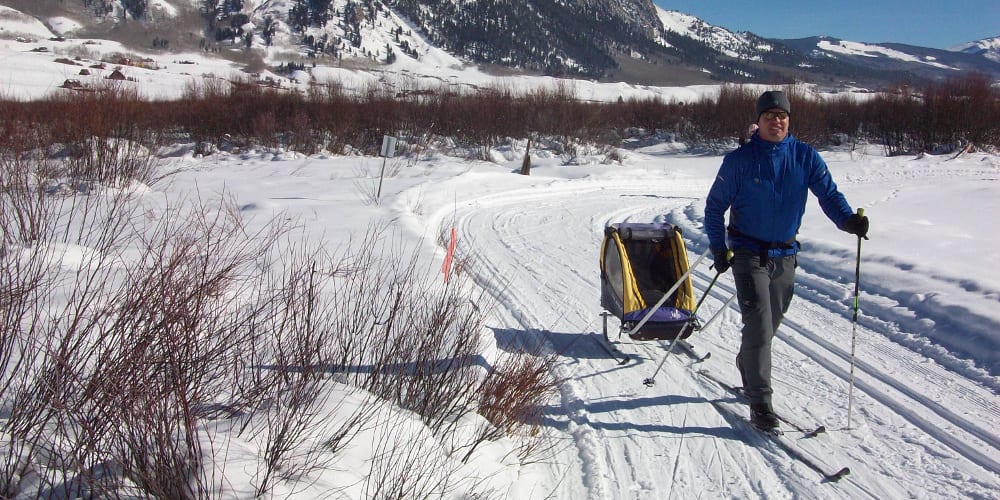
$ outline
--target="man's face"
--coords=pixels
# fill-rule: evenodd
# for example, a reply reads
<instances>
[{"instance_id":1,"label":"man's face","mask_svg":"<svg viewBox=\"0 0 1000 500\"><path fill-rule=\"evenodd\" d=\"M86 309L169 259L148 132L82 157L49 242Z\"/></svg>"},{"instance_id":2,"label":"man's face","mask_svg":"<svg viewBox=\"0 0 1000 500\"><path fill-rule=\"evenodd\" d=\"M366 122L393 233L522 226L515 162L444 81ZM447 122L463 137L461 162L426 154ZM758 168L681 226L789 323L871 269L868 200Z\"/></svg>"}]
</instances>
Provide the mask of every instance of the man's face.
<instances>
[{"instance_id":1,"label":"man's face","mask_svg":"<svg viewBox=\"0 0 1000 500\"><path fill-rule=\"evenodd\" d=\"M759 131L758 133L761 139L775 143L782 141L788 134L788 130L790 119L788 113L778 108L773 108L760 115L758 122Z\"/></svg>"}]
</instances>

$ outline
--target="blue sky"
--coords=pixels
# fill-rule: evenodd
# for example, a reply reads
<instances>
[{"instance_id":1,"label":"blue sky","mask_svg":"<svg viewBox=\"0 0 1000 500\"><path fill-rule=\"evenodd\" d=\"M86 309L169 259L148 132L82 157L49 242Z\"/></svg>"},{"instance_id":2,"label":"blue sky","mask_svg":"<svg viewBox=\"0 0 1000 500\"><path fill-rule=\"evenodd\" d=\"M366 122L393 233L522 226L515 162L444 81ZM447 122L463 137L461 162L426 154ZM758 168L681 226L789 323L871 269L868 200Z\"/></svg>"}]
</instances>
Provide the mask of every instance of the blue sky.
<instances>
[{"instance_id":1,"label":"blue sky","mask_svg":"<svg viewBox=\"0 0 1000 500\"><path fill-rule=\"evenodd\" d=\"M721 26L734 31L751 31L760 36L772 38L798 38L817 35L826 35L857 42L896 42L927 47L947 49L959 44L1000 35L1000 0L806 0L775 2L752 0L734 2L730 0L653 0L657 5L665 9L679 11L696 16L711 24Z\"/></svg>"}]
</instances>

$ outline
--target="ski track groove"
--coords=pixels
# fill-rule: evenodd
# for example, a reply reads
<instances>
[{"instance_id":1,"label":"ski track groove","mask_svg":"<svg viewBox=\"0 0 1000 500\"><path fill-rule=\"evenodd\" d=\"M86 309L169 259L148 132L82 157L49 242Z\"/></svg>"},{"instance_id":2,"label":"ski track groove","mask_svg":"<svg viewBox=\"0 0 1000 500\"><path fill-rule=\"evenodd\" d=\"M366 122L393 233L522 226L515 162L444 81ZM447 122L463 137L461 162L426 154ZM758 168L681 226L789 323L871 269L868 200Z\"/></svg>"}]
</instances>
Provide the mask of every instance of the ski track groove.
<instances>
[{"instance_id":1,"label":"ski track groove","mask_svg":"<svg viewBox=\"0 0 1000 500\"><path fill-rule=\"evenodd\" d=\"M720 398L730 398L733 396L729 392L718 386L713 382L703 377L699 377L698 383L706 391L715 393ZM808 456L827 473L832 473L838 471L841 466L831 462L825 457L812 453L806 452ZM856 478L850 474L840 479L843 484L850 484L870 498L880 500L881 496L876 493L871 491L859 482ZM750 431L754 439L766 441L772 452L778 455L784 455L788 453L781 449L779 445L770 442L770 438L762 435L757 435L755 431ZM792 463L808 468L818 475L819 472L804 464L798 463L797 460ZM723 418L730 419L730 415L725 415L721 410L715 409ZM721 401L717 404L731 404L725 401ZM858 495L850 495L850 498L858 498ZM793 431L790 435L798 433Z\"/></svg>"},{"instance_id":2,"label":"ski track groove","mask_svg":"<svg viewBox=\"0 0 1000 500\"><path fill-rule=\"evenodd\" d=\"M713 395L717 398L733 398L730 393L707 379L695 373L691 373L691 378L700 388L698 395L706 397L713 397L705 393ZM636 349L645 351L650 359L658 364L660 360L654 354L654 348L663 350L661 356L667 353L667 342L649 341L632 341L628 343ZM841 479L840 486L849 483L870 498L880 499L881 495L873 492L859 482L857 478L849 475ZM781 450L778 445L773 443L766 437L748 433L743 433L746 438L759 438L767 442L770 454L777 456L787 456L787 452ZM685 364L684 370L694 371L693 366L699 363L690 359L687 355L674 351L669 355ZM813 459L826 470L831 473L839 470L839 466L835 467L824 457L811 453ZM768 459L768 464L778 475L782 475L784 465L773 459ZM729 416L713 406L713 410L723 419L733 424ZM798 466L809 468L793 459L792 463ZM756 492L763 497L768 496L765 490ZM849 498L858 498L858 495L850 495ZM716 402L728 405L726 401ZM734 430L741 426L733 425ZM724 303L727 296L720 300ZM704 287L697 291L704 292ZM707 284L707 279L703 284ZM823 485L827 487L833 485ZM717 294L713 295L718 298Z\"/></svg>"},{"instance_id":3,"label":"ski track groove","mask_svg":"<svg viewBox=\"0 0 1000 500\"><path fill-rule=\"evenodd\" d=\"M672 457L673 461L673 467L671 473L671 480L667 487L665 498L670 498L675 483L676 483L681 463L681 453L684 448L685 434L679 434L679 438L676 449L675 449ZM687 420L688 413L686 408L683 408L683 417L681 421L680 427L686 428L688 419Z\"/></svg>"},{"instance_id":4,"label":"ski track groove","mask_svg":"<svg viewBox=\"0 0 1000 500\"><path fill-rule=\"evenodd\" d=\"M866 375L927 408L945 420L956 425L961 430L979 439L1000 453L1000 438L940 404L926 397L892 377L884 376L879 369L855 355L855 387L862 390L876 401L895 410L912 424L933 436L957 453L992 472L1000 472L1000 463L981 451L958 439L951 433L930 422L914 411L906 410L899 400L858 377L857 370L862 370ZM806 346L794 336L786 332L789 328L840 360L850 362L850 354L786 316L775 336L796 350L819 364L845 381L850 381L850 374L816 351ZM718 289L711 291L715 298L723 302L735 289L728 287L728 283L716 282ZM695 275L706 283L710 280L707 273L696 271ZM738 312L738 304L729 307ZM900 359L901 363L909 365L909 361Z\"/></svg>"},{"instance_id":5,"label":"ski track groove","mask_svg":"<svg viewBox=\"0 0 1000 500\"><path fill-rule=\"evenodd\" d=\"M577 454L584 469L583 480L588 492L588 498L595 500L610 498L605 482L612 476L608 472L606 454L608 450L595 435L597 431L590 425L585 409L586 404L583 397L578 395L580 384L571 377L562 377L566 380L560 386L560 397L572 423L570 432L578 449ZM470 256L478 266L485 268L485 272L472 271L473 281L486 290L510 313L524 331L532 331L542 324L540 318L528 317L524 311L533 310L518 299L517 294L509 293L507 283L497 288L496 277L503 276L502 271L478 250L473 250ZM461 217L458 231L466 241L475 241L474 235L468 228L474 227L469 220L475 213L467 212ZM604 460L599 459L604 456Z\"/></svg>"},{"instance_id":6,"label":"ski track groove","mask_svg":"<svg viewBox=\"0 0 1000 500\"><path fill-rule=\"evenodd\" d=\"M815 288L825 283L832 283L832 287L844 287L839 283L817 275L806 274L804 280L797 280L796 286L797 294L832 312L839 312L848 322L852 319L853 311L848 305L829 294ZM926 347L913 341L901 338L903 334L891 332L893 321L867 315L864 307L862 307L858 324L878 333L897 344L919 352ZM994 390L1000 387L992 377L982 375L963 366L961 361L949 359L936 359L940 364L951 368L970 380L974 380ZM1000 418L1000 404L989 402L964 387L960 387L969 397L977 399L984 410ZM866 290L862 297L862 306L867 302L878 302L886 299L885 297ZM916 365L910 368L915 371L922 371L929 376L935 375L929 369ZM887 355L896 356L893 350L884 348L882 344L878 344ZM873 312L880 313L887 310L883 307L873 307Z\"/></svg>"}]
</instances>

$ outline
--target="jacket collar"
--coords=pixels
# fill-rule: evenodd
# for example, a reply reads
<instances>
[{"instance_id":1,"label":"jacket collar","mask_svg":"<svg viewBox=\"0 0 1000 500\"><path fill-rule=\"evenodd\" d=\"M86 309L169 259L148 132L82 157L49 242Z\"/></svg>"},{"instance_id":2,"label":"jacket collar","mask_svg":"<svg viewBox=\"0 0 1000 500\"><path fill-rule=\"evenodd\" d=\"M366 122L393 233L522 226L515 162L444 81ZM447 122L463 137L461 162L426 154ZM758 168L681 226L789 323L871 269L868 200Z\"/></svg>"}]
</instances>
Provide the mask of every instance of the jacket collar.
<instances>
[{"instance_id":1,"label":"jacket collar","mask_svg":"<svg viewBox=\"0 0 1000 500\"><path fill-rule=\"evenodd\" d=\"M790 144L795 140L791 133L787 134L785 138L780 142L774 143L765 140L760 137L758 132L755 132L751 138L751 142L758 148L763 151L770 151L787 147Z\"/></svg>"}]
</instances>

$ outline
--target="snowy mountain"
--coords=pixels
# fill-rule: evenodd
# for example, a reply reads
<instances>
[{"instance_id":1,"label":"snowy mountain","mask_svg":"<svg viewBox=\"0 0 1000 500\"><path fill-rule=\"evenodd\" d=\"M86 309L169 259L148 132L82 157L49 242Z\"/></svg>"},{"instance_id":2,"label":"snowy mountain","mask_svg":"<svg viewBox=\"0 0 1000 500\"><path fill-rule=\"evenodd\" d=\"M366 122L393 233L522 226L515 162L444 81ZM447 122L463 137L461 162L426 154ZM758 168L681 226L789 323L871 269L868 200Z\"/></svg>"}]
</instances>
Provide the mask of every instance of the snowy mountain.
<instances>
[{"instance_id":1,"label":"snowy mountain","mask_svg":"<svg viewBox=\"0 0 1000 500\"><path fill-rule=\"evenodd\" d=\"M850 65L867 69L871 71L906 72L921 78L931 79L958 76L966 72L978 72L1000 76L1000 61L988 59L984 53L934 49L894 43L871 44L844 40L828 37L812 37L803 39L782 41L788 46L806 55L811 60L834 60Z\"/></svg>"},{"instance_id":2,"label":"snowy mountain","mask_svg":"<svg viewBox=\"0 0 1000 500\"><path fill-rule=\"evenodd\" d=\"M715 60L735 59L747 68L743 76L751 80L762 80L762 73L769 69L786 77L793 76L801 81L818 81L832 77L842 80L853 79L862 81L921 78L932 79L959 75L963 72L974 71L1000 76L1000 47L1000 37L976 42L948 51L894 43L871 44L820 36L800 39L766 39L749 32L733 32L722 27L714 26L694 16L674 11L659 10L660 19L667 31L700 42L722 56Z\"/></svg>"},{"instance_id":3,"label":"snowy mountain","mask_svg":"<svg viewBox=\"0 0 1000 500\"><path fill-rule=\"evenodd\" d=\"M953 51L982 56L996 62L1000 62L1000 36L989 38L976 41L961 45L952 49Z\"/></svg>"},{"instance_id":4,"label":"snowy mountain","mask_svg":"<svg viewBox=\"0 0 1000 500\"><path fill-rule=\"evenodd\" d=\"M724 28L711 25L697 17L680 12L659 9L659 18L665 29L678 35L693 39L729 57L750 59L758 61L762 60L761 54L775 50L773 44L749 32L735 33Z\"/></svg>"},{"instance_id":5,"label":"snowy mountain","mask_svg":"<svg viewBox=\"0 0 1000 500\"><path fill-rule=\"evenodd\" d=\"M947 51L896 44L871 44L820 37L792 40L765 39L749 32L733 32L684 13L661 9L648 0L589 0L571 3L552 0L271 0L0 0L26 18L36 19L58 36L109 39L133 48L168 53L197 49L213 57L230 59L255 72L267 67L288 70L309 66L387 67L401 60L433 66L475 64L499 70L651 85L684 85L723 82L798 82L847 83L875 86L922 79L936 79L973 71L1000 77L996 40L976 42L961 50ZM5 20L0 37L14 40L18 35Z\"/></svg>"}]
</instances>

